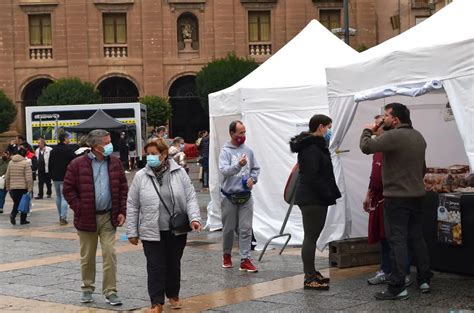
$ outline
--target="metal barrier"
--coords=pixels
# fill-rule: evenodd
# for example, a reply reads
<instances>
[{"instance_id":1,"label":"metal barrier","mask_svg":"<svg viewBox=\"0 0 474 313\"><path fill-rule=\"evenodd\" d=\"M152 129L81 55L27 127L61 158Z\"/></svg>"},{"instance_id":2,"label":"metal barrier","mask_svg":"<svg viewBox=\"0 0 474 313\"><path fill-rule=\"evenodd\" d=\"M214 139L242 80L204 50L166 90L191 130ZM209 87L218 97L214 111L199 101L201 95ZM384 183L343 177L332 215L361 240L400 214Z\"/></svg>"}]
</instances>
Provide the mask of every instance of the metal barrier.
<instances>
[{"instance_id":1,"label":"metal barrier","mask_svg":"<svg viewBox=\"0 0 474 313\"><path fill-rule=\"evenodd\" d=\"M282 248L279 253L281 255L291 238L291 234L289 233L284 233L285 228L293 207L294 203L294 193L289 207L284 220L281 228L279 234L272 237L266 242L258 260L260 263L266 250L271 241L272 241L277 238L284 237L288 237Z\"/></svg>"}]
</instances>

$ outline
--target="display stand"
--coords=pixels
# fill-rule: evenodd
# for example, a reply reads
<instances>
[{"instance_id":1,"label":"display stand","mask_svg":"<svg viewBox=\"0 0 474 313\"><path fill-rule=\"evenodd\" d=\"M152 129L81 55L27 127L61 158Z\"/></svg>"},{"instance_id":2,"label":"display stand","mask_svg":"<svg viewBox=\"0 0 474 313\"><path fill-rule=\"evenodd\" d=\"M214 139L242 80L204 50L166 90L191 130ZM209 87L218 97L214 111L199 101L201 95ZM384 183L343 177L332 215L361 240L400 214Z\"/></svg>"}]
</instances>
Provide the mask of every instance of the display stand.
<instances>
[{"instance_id":1,"label":"display stand","mask_svg":"<svg viewBox=\"0 0 474 313\"><path fill-rule=\"evenodd\" d=\"M282 248L279 253L281 255L291 238L291 234L289 233L284 233L285 228L293 207L294 203L294 194L287 212L281 228L279 234L272 237L266 242L258 260L260 263L262 259L270 242L277 238L284 237L288 237Z\"/></svg>"}]
</instances>

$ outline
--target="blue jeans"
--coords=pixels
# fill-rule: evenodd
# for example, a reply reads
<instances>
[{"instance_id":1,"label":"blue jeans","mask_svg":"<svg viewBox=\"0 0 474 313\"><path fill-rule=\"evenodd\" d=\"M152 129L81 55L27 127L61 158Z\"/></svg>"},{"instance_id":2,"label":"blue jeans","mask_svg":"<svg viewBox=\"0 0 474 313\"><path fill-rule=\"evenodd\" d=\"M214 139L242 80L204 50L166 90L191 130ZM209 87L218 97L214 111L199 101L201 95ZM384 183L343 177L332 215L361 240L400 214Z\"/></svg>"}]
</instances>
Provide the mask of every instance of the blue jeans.
<instances>
[{"instance_id":1,"label":"blue jeans","mask_svg":"<svg viewBox=\"0 0 474 313\"><path fill-rule=\"evenodd\" d=\"M62 219L66 220L67 218L68 204L63 195L63 181L53 181L54 185L56 194L56 204L58 212L60 219Z\"/></svg>"},{"instance_id":2,"label":"blue jeans","mask_svg":"<svg viewBox=\"0 0 474 313\"><path fill-rule=\"evenodd\" d=\"M7 193L8 192L4 189L0 189L0 209L3 210L6 197Z\"/></svg>"}]
</instances>

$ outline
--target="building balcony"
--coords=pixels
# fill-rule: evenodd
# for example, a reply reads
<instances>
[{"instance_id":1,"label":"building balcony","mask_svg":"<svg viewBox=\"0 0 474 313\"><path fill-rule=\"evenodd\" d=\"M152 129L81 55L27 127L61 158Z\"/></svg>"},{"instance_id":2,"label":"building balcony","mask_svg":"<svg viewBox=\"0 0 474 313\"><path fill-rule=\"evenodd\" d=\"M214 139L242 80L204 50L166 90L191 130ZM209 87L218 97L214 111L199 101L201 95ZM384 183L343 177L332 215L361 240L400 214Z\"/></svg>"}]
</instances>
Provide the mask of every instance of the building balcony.
<instances>
[{"instance_id":1,"label":"building balcony","mask_svg":"<svg viewBox=\"0 0 474 313\"><path fill-rule=\"evenodd\" d=\"M411 8L414 9L428 9L430 8L430 4L428 0L412 0L411 3Z\"/></svg>"},{"instance_id":2,"label":"building balcony","mask_svg":"<svg viewBox=\"0 0 474 313\"><path fill-rule=\"evenodd\" d=\"M29 48L29 53L31 61L32 60L49 60L53 59L53 50L51 46L33 46Z\"/></svg>"},{"instance_id":3,"label":"building balcony","mask_svg":"<svg viewBox=\"0 0 474 313\"><path fill-rule=\"evenodd\" d=\"M258 59L265 59L271 56L272 54L272 46L271 42L253 42L249 44L249 56Z\"/></svg>"},{"instance_id":4,"label":"building balcony","mask_svg":"<svg viewBox=\"0 0 474 313\"><path fill-rule=\"evenodd\" d=\"M128 48L126 44L109 44L105 45L104 43L104 57L107 58L124 58L128 57Z\"/></svg>"}]
</instances>

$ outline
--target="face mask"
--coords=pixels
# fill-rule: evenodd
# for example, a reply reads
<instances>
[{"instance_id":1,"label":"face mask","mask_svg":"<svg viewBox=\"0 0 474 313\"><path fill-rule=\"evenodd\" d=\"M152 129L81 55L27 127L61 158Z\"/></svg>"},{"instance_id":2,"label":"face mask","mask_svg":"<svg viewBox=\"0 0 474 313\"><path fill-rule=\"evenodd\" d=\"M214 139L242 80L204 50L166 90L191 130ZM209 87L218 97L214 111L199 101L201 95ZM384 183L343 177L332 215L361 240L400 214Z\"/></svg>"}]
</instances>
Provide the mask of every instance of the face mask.
<instances>
[{"instance_id":1,"label":"face mask","mask_svg":"<svg viewBox=\"0 0 474 313\"><path fill-rule=\"evenodd\" d=\"M163 136L164 139L168 139L168 135L166 132Z\"/></svg>"},{"instance_id":2,"label":"face mask","mask_svg":"<svg viewBox=\"0 0 474 313\"><path fill-rule=\"evenodd\" d=\"M147 155L147 164L151 167L153 168L158 167L161 163L161 162L158 155Z\"/></svg>"},{"instance_id":3,"label":"face mask","mask_svg":"<svg viewBox=\"0 0 474 313\"><path fill-rule=\"evenodd\" d=\"M244 136L237 136L236 138L236 142L240 145L244 144L245 140L246 142L246 137Z\"/></svg>"},{"instance_id":4,"label":"face mask","mask_svg":"<svg viewBox=\"0 0 474 313\"><path fill-rule=\"evenodd\" d=\"M332 136L332 130L330 127L325 134L324 137L324 138L326 141L330 141L330 140Z\"/></svg>"},{"instance_id":5,"label":"face mask","mask_svg":"<svg viewBox=\"0 0 474 313\"><path fill-rule=\"evenodd\" d=\"M111 155L113 151L113 147L112 143L110 143L108 144L103 147L104 149L105 150L101 153L105 156L104 157L110 156Z\"/></svg>"}]
</instances>

